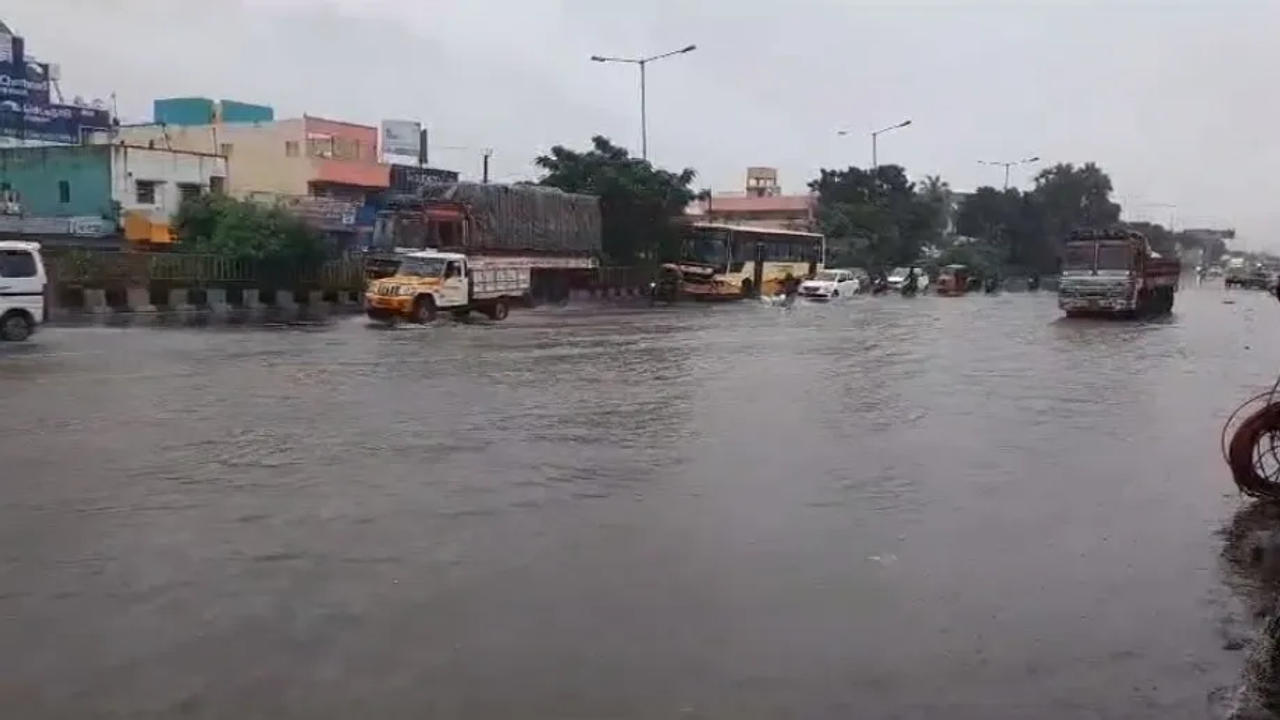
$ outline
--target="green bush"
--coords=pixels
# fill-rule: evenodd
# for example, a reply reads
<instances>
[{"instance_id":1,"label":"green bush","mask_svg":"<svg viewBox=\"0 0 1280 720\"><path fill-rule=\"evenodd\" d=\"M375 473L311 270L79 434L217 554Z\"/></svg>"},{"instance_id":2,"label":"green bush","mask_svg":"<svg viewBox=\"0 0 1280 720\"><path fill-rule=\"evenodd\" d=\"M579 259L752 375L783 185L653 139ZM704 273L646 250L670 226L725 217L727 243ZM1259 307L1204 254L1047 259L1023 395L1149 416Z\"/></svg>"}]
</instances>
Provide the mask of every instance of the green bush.
<instances>
[{"instance_id":1,"label":"green bush","mask_svg":"<svg viewBox=\"0 0 1280 720\"><path fill-rule=\"evenodd\" d=\"M175 222L180 249L191 252L211 254L230 259L262 261L268 264L296 268L312 267L325 259L326 249L324 237L296 216L281 208L210 193L185 201L178 212Z\"/></svg>"}]
</instances>

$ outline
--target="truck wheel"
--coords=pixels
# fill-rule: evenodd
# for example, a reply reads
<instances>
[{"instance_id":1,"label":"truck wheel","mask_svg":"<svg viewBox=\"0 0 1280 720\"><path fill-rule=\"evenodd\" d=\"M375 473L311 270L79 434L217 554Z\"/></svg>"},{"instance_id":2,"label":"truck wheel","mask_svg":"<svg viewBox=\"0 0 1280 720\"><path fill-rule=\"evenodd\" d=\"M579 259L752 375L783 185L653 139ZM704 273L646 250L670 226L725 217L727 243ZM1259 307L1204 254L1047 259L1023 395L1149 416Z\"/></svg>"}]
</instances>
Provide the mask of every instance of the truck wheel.
<instances>
[{"instance_id":1,"label":"truck wheel","mask_svg":"<svg viewBox=\"0 0 1280 720\"><path fill-rule=\"evenodd\" d=\"M509 309L507 303L502 300L497 300L488 311L488 316L492 319L498 321L504 320L508 317Z\"/></svg>"},{"instance_id":2,"label":"truck wheel","mask_svg":"<svg viewBox=\"0 0 1280 720\"><path fill-rule=\"evenodd\" d=\"M437 311L434 299L428 295L423 295L416 298L413 305L411 317L413 321L422 324L426 324L435 320Z\"/></svg>"},{"instance_id":3,"label":"truck wheel","mask_svg":"<svg viewBox=\"0 0 1280 720\"><path fill-rule=\"evenodd\" d=\"M15 311L4 316L0 321L0 339L7 341L25 341L32 333L32 323L21 312Z\"/></svg>"}]
</instances>

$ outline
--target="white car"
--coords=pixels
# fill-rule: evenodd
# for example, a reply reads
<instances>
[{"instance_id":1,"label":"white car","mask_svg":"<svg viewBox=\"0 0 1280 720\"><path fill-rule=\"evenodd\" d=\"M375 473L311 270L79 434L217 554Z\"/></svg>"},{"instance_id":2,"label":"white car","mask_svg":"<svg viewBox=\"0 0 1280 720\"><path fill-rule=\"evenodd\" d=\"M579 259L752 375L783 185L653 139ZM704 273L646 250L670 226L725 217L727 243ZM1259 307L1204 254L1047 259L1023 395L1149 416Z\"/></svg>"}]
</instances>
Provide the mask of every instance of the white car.
<instances>
[{"instance_id":1,"label":"white car","mask_svg":"<svg viewBox=\"0 0 1280 720\"><path fill-rule=\"evenodd\" d=\"M47 279L38 242L0 241L0 340L19 341L27 339L46 318L45 289Z\"/></svg>"},{"instance_id":2,"label":"white car","mask_svg":"<svg viewBox=\"0 0 1280 720\"><path fill-rule=\"evenodd\" d=\"M912 266L910 267L899 267L894 269L887 275L886 280L890 289L895 290L901 290L906 283L907 279L911 272L915 273L917 285L917 292L923 292L927 287L929 283L928 275L919 266Z\"/></svg>"},{"instance_id":3,"label":"white car","mask_svg":"<svg viewBox=\"0 0 1280 720\"><path fill-rule=\"evenodd\" d=\"M803 297L816 300L827 300L843 296L847 297L857 293L864 289L858 276L852 270L838 269L825 269L817 272L814 278L802 282L799 289L799 294Z\"/></svg>"}]
</instances>

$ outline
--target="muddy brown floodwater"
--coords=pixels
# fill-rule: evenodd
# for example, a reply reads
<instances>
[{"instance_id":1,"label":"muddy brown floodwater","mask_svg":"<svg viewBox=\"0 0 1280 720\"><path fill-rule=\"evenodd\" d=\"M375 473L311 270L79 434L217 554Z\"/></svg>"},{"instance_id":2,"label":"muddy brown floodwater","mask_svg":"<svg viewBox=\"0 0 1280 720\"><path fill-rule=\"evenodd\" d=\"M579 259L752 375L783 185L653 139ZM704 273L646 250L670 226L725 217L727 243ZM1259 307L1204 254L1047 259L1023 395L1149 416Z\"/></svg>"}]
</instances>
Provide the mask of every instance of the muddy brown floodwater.
<instances>
[{"instance_id":1,"label":"muddy brown floodwater","mask_svg":"<svg viewBox=\"0 0 1280 720\"><path fill-rule=\"evenodd\" d=\"M1049 293L954 298L858 298L831 306L542 309L513 314L507 322L376 329L354 317L313 328L52 327L25 345L0 347L0 714L5 717L398 718L1201 718L1210 712L1211 694L1239 680L1251 619L1222 562L1223 533L1241 507L1218 451L1218 427L1236 403L1272 381L1280 367L1280 305L1267 295L1205 288L1180 293L1174 318L1146 324L1062 320Z\"/></svg>"}]
</instances>

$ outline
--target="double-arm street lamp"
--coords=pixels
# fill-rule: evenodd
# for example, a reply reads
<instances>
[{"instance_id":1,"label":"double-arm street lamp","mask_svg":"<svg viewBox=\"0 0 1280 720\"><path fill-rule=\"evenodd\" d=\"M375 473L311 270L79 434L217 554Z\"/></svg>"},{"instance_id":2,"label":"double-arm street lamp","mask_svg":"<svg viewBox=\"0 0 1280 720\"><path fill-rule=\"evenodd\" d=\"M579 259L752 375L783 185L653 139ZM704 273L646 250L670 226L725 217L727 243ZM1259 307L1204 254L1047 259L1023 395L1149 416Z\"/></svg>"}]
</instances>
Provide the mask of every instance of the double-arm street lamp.
<instances>
[{"instance_id":1,"label":"double-arm street lamp","mask_svg":"<svg viewBox=\"0 0 1280 720\"><path fill-rule=\"evenodd\" d=\"M626 63L638 65L640 72L640 92L642 143L642 158L647 160L647 129L646 106L646 77L645 70L648 63L665 58L691 52L696 49L696 45L691 44L681 49L661 54L640 58L632 58L612 57L596 55L591 56L591 61L604 63L609 62Z\"/></svg>"},{"instance_id":2,"label":"double-arm street lamp","mask_svg":"<svg viewBox=\"0 0 1280 720\"><path fill-rule=\"evenodd\" d=\"M1004 167L1005 174L1004 179L1004 189L1007 190L1009 182L1010 167L1040 161L1039 156L1033 156L1014 161L978 161L980 164Z\"/></svg>"},{"instance_id":3,"label":"double-arm street lamp","mask_svg":"<svg viewBox=\"0 0 1280 720\"><path fill-rule=\"evenodd\" d=\"M884 133L911 125L913 120L908 119L899 123L870 133L871 138L872 160L872 174L873 178L878 176L878 166L877 143L878 136ZM850 135L850 130L840 130L837 134L843 136Z\"/></svg>"}]
</instances>

